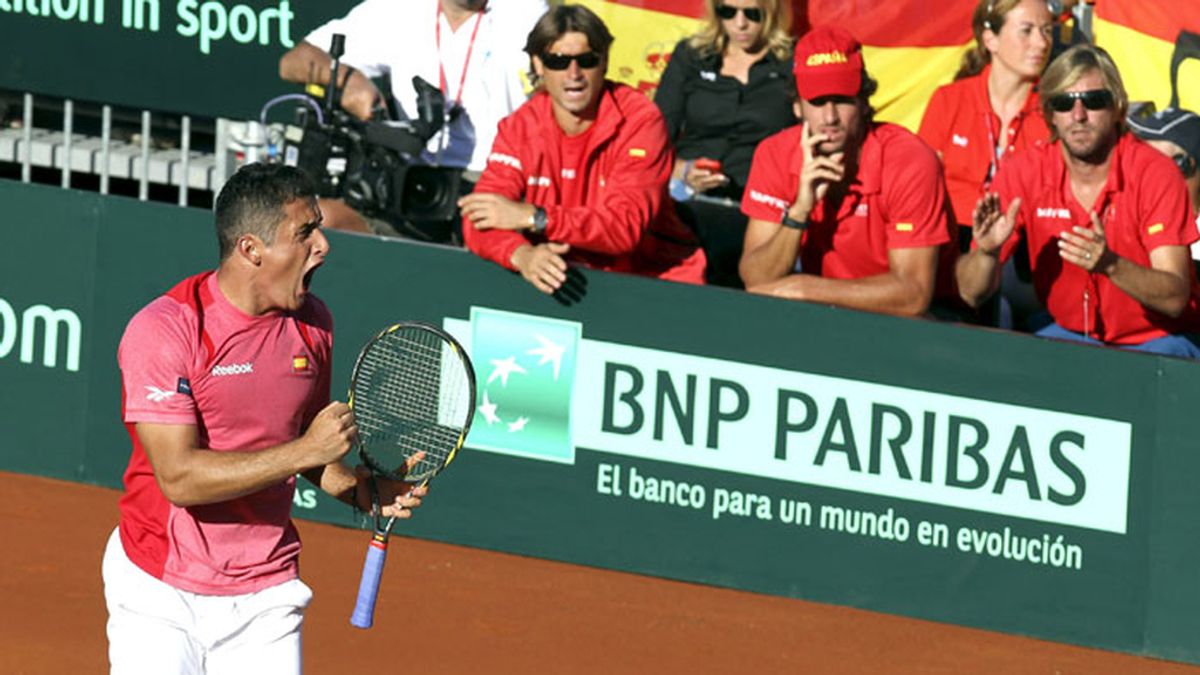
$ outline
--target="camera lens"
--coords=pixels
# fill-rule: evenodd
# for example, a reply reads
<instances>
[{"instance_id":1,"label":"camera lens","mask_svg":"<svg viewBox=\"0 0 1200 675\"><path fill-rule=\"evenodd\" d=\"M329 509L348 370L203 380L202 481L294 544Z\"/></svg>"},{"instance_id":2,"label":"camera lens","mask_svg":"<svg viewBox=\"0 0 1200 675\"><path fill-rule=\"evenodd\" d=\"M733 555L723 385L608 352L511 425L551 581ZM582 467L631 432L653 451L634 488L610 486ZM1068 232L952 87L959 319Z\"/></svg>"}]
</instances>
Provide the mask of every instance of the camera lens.
<instances>
[{"instance_id":1,"label":"camera lens","mask_svg":"<svg viewBox=\"0 0 1200 675\"><path fill-rule=\"evenodd\" d=\"M402 211L409 217L435 219L448 218L453 216L457 198L458 186L457 173L443 168L423 166L410 166L406 173L402 201Z\"/></svg>"}]
</instances>

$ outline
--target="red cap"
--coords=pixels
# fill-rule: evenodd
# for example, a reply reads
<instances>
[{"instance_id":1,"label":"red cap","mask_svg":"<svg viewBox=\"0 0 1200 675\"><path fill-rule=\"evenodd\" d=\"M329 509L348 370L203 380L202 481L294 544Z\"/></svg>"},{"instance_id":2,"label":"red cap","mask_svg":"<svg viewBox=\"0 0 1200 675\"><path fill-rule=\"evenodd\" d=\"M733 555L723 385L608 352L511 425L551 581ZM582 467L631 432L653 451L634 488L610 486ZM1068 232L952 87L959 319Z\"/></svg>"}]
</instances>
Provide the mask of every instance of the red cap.
<instances>
[{"instance_id":1,"label":"red cap","mask_svg":"<svg viewBox=\"0 0 1200 675\"><path fill-rule=\"evenodd\" d=\"M845 29L834 26L820 26L812 29L801 38L795 47L794 72L798 92L803 99L812 100L830 96L856 96L860 91L863 73L863 62L860 43Z\"/></svg>"}]
</instances>

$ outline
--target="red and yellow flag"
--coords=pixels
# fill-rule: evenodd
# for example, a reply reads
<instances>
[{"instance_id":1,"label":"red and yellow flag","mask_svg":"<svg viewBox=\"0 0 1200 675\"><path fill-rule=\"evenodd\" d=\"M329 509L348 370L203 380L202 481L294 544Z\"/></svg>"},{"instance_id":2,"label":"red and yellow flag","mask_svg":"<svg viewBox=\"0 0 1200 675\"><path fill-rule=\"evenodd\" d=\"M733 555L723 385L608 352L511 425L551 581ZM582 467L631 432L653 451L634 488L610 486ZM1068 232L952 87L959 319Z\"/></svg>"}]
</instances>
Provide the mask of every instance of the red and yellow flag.
<instances>
[{"instance_id":1,"label":"red and yellow flag","mask_svg":"<svg viewBox=\"0 0 1200 675\"><path fill-rule=\"evenodd\" d=\"M879 89L872 101L879 119L900 123L915 131L933 90L951 80L965 51L972 45L970 23L976 0L945 0L933 3L915 0L792 0L797 32L813 25L838 24L846 27L864 44L864 58L869 73L879 82ZM1172 99L1171 59L1188 51L1189 33L1195 34L1196 55L1182 61L1177 74L1179 104L1194 111L1200 109L1200 8L1200 0L1094 0L1095 41L1109 51L1116 61L1132 100L1153 100L1160 109ZM610 57L609 77L652 93L676 43L697 30L704 0L579 0L599 14L616 38Z\"/></svg>"}]
</instances>

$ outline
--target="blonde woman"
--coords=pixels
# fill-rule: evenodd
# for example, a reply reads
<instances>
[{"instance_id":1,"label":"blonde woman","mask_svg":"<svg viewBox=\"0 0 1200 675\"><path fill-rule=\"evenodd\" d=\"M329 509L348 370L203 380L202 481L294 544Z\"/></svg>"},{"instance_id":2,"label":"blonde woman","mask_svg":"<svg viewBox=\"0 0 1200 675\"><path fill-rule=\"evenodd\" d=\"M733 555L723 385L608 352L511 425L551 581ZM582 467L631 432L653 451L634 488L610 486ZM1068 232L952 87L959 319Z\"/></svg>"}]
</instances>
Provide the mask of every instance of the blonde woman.
<instances>
[{"instance_id":1,"label":"blonde woman","mask_svg":"<svg viewBox=\"0 0 1200 675\"><path fill-rule=\"evenodd\" d=\"M737 271L747 219L737 210L755 149L760 140L796 123L793 100L791 17L788 0L706 0L705 24L697 34L678 43L662 78L654 100L663 113L677 156L672 177L672 194L679 202L679 214L696 230L709 257L709 283L738 287L742 286Z\"/></svg>"}]
</instances>

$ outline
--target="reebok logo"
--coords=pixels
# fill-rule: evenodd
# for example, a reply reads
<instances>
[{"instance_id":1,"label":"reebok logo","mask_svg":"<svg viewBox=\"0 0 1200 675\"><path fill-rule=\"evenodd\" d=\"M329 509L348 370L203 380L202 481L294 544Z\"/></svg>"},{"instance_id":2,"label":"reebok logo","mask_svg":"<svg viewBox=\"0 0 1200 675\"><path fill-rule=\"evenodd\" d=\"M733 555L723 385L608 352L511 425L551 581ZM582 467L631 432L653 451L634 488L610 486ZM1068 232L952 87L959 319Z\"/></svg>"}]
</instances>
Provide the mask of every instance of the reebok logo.
<instances>
[{"instance_id":1,"label":"reebok logo","mask_svg":"<svg viewBox=\"0 0 1200 675\"><path fill-rule=\"evenodd\" d=\"M969 142L967 137L956 134L952 134L952 143L957 146L962 147L967 147Z\"/></svg>"},{"instance_id":2,"label":"reebok logo","mask_svg":"<svg viewBox=\"0 0 1200 675\"><path fill-rule=\"evenodd\" d=\"M154 386L147 386L143 387L149 392L146 397L149 400L153 402L161 402L174 396L177 392L168 390L164 390Z\"/></svg>"},{"instance_id":3,"label":"reebok logo","mask_svg":"<svg viewBox=\"0 0 1200 675\"><path fill-rule=\"evenodd\" d=\"M222 376L248 374L253 372L253 364L250 362L240 364L222 365L214 366L210 372L211 376L217 377Z\"/></svg>"}]
</instances>

